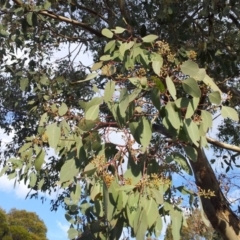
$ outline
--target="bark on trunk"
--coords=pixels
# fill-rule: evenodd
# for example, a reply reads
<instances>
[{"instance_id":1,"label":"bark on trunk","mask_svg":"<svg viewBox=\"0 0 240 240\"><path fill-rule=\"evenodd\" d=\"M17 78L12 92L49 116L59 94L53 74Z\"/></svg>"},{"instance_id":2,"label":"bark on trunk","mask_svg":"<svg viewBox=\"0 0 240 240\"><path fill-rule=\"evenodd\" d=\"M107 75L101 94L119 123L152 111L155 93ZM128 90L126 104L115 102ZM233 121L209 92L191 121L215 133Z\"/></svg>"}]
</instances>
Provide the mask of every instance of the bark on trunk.
<instances>
[{"instance_id":1,"label":"bark on trunk","mask_svg":"<svg viewBox=\"0 0 240 240\"><path fill-rule=\"evenodd\" d=\"M198 158L196 162L190 161L195 177L197 186L204 190L208 191L209 189L215 193L215 196L209 198L201 197L203 209L208 219L211 223L214 229L218 231L222 235L223 239L228 240L240 240L240 221L236 214L231 210L230 205L221 191L220 186L210 164L209 163L207 158L204 152L204 150L199 148L198 151Z\"/></svg>"}]
</instances>

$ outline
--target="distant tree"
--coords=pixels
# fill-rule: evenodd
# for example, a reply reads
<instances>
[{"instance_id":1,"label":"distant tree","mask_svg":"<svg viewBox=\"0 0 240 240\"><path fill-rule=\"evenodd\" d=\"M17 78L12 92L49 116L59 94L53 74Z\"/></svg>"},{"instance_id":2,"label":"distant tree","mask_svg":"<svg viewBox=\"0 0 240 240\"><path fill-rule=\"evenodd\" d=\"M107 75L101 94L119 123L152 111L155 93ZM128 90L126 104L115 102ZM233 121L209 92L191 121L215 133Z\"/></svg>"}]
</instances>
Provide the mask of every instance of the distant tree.
<instances>
[{"instance_id":1,"label":"distant tree","mask_svg":"<svg viewBox=\"0 0 240 240\"><path fill-rule=\"evenodd\" d=\"M4 236L8 235L9 229L8 223L7 221L6 212L2 209L0 209L0 239L3 239L4 237Z\"/></svg>"},{"instance_id":2,"label":"distant tree","mask_svg":"<svg viewBox=\"0 0 240 240\"><path fill-rule=\"evenodd\" d=\"M8 221L10 226L11 232L24 234L26 230L27 231L29 239L33 239L46 240L46 235L47 229L43 221L39 218L37 214L33 212L28 212L24 210L19 210L13 209L7 214L8 216ZM13 235L13 240L17 240L20 238L14 238L14 236ZM25 239L27 238L22 238Z\"/></svg>"},{"instance_id":3,"label":"distant tree","mask_svg":"<svg viewBox=\"0 0 240 240\"><path fill-rule=\"evenodd\" d=\"M208 227L205 225L202 219L200 210L195 209L192 213L192 214L187 217L186 221L187 223L187 227L183 225L181 232L181 240L204 240L202 239L209 240L222 240L222 237L211 227L213 226ZM165 235L164 240L173 240L171 225L168 225Z\"/></svg>"},{"instance_id":4,"label":"distant tree","mask_svg":"<svg viewBox=\"0 0 240 240\"><path fill-rule=\"evenodd\" d=\"M7 214L4 210L0 209L0 239L3 240L47 240L46 235L47 229L43 221L39 218L37 214L33 212L28 212L24 210L19 210L13 209L8 213Z\"/></svg>"}]
</instances>

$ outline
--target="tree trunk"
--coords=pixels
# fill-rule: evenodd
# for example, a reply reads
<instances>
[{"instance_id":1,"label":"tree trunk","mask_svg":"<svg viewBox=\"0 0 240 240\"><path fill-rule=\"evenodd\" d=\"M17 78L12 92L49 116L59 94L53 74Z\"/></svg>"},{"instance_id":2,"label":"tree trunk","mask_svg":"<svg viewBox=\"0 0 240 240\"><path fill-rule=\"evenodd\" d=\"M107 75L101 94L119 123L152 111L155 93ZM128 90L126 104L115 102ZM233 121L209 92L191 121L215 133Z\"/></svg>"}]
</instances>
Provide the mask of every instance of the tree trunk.
<instances>
[{"instance_id":1,"label":"tree trunk","mask_svg":"<svg viewBox=\"0 0 240 240\"><path fill-rule=\"evenodd\" d=\"M203 149L198 148L198 158L196 162L190 161L195 177L196 183L199 188L206 191L210 190L214 192L215 196L208 198L201 196L202 205L203 209L208 219L211 223L214 229L220 233L225 240L240 240L240 221L236 214L231 210L230 205L221 191L220 186L214 172L213 171L211 166L208 161Z\"/></svg>"}]
</instances>

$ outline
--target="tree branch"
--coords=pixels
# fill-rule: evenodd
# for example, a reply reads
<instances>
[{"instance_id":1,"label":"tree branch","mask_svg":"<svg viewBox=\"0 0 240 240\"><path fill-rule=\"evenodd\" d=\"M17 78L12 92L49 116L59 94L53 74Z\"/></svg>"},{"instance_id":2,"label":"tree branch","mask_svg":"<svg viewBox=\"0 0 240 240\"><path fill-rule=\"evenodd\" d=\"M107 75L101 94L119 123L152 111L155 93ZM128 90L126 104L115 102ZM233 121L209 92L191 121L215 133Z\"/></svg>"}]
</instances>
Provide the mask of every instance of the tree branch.
<instances>
[{"instance_id":1,"label":"tree branch","mask_svg":"<svg viewBox=\"0 0 240 240\"><path fill-rule=\"evenodd\" d=\"M208 143L209 143L218 147L219 147L236 152L240 153L240 147L233 145L228 144L223 142L221 142L209 137L206 137ZM162 134L167 137L170 138L171 138L171 135L163 125L157 124L154 123L152 126L153 131Z\"/></svg>"},{"instance_id":2,"label":"tree branch","mask_svg":"<svg viewBox=\"0 0 240 240\"><path fill-rule=\"evenodd\" d=\"M97 36L98 37L103 37L103 36L100 31L97 30L91 27L87 24L71 19L68 18L60 15L58 15L50 11L46 10L41 10L37 12L37 13L51 18L54 19L65 22L70 24L79 26L85 30L86 30L91 33ZM13 0L14 3L20 6L24 3L21 2L21 0Z\"/></svg>"}]
</instances>

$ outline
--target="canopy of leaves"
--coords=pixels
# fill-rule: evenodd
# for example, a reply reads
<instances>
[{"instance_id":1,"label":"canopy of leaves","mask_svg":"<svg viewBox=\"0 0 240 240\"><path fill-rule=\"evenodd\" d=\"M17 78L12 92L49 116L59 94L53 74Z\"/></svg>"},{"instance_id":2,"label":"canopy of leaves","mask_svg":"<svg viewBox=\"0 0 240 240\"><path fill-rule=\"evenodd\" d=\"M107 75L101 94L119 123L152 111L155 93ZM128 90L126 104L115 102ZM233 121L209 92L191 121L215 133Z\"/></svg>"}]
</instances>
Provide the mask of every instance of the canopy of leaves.
<instances>
[{"instance_id":1,"label":"canopy of leaves","mask_svg":"<svg viewBox=\"0 0 240 240\"><path fill-rule=\"evenodd\" d=\"M52 201L52 209L56 210L62 203L66 210L66 218L71 224L68 234L70 239L78 238L119 239L124 227L132 230L128 234L142 240L145 235L159 237L162 227L162 217L170 214L172 233L175 240L180 239L180 231L184 218L179 204L175 199L175 192L189 195L191 208L194 199L200 196L204 199L215 196L214 201L222 201L218 206L225 206L233 214L223 195L211 168L212 185L206 184L194 192L183 186L177 187L173 185L172 177L176 174L186 177L193 174L198 185L202 183L207 165L203 166L203 149L209 142L232 156L232 151L240 152L237 131L226 131L228 121L232 121L239 128L239 52L240 26L237 18L240 14L240 7L233 1L157 1L109 1L75 0L65 1L45 0L25 1L17 0L9 1L1 0L0 51L1 72L0 79L0 106L1 110L0 125L8 135L11 131L14 135L12 142L5 145L2 154L3 167L0 176L6 173L10 179L14 178L18 181L24 181L35 196L41 191L50 193L60 188L61 193L56 201ZM217 113L227 120L219 126L219 137L223 142L208 138L208 132ZM67 44L69 50L66 57L53 61L58 51ZM86 66L87 53L77 60L82 50L92 54L94 65ZM235 159L227 162L226 172L237 166ZM114 141L111 137L116 131L120 140ZM53 150L55 154L48 156L49 150ZM215 194L220 194L222 198L218 198Z\"/></svg>"},{"instance_id":2,"label":"canopy of leaves","mask_svg":"<svg viewBox=\"0 0 240 240\"><path fill-rule=\"evenodd\" d=\"M211 227L207 227L202 220L201 213L198 209L195 209L191 214L187 216L186 222L187 226L183 226L181 230L181 240L190 240L194 239L198 240L203 239L210 240L220 240L222 239L215 230ZM171 229L171 225L168 225L165 235L164 240L173 240L172 232Z\"/></svg>"},{"instance_id":3,"label":"canopy of leaves","mask_svg":"<svg viewBox=\"0 0 240 240\"><path fill-rule=\"evenodd\" d=\"M13 209L8 213L6 213L2 210L0 210L0 235L1 239L6 240L47 240L46 235L47 229L43 221L39 219L39 218L36 214L32 212L28 212L24 210L19 210Z\"/></svg>"}]
</instances>

